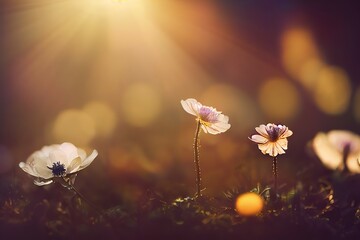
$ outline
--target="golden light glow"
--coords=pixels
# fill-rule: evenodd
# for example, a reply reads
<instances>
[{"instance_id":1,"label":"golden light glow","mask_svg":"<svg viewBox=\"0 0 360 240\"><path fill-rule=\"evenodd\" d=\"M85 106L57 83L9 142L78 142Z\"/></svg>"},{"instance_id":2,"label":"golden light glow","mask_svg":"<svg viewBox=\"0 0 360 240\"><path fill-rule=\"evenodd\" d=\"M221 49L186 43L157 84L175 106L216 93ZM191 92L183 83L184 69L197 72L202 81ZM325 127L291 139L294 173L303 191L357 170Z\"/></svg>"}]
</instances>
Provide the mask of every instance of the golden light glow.
<instances>
[{"instance_id":1,"label":"golden light glow","mask_svg":"<svg viewBox=\"0 0 360 240\"><path fill-rule=\"evenodd\" d=\"M317 81L314 87L314 99L316 104L321 111L328 114L335 115L343 113L348 107L351 95L351 88L349 79L345 71L338 67L334 67L329 66L322 68L317 77Z\"/></svg>"},{"instance_id":2,"label":"golden light glow","mask_svg":"<svg viewBox=\"0 0 360 240\"><path fill-rule=\"evenodd\" d=\"M139 127L143 127L147 126L153 122L157 118L161 111L162 103L158 93L153 87L148 84L142 84L134 84L124 90L124 93L120 101L121 107L122 112L124 120L129 124L133 126Z\"/></svg>"},{"instance_id":3,"label":"golden light glow","mask_svg":"<svg viewBox=\"0 0 360 240\"><path fill-rule=\"evenodd\" d=\"M96 124L94 120L89 115L82 111L74 109L68 109L61 112L57 117L54 123L53 127L53 131L52 131L54 139L58 142L65 142L67 141L72 143L75 145L82 147L88 145L91 140L95 137L96 133Z\"/></svg>"},{"instance_id":4,"label":"golden light glow","mask_svg":"<svg viewBox=\"0 0 360 240\"><path fill-rule=\"evenodd\" d=\"M283 35L281 40L282 46L282 57L284 66L291 75L295 78L300 80L304 80L298 78L301 74L302 68L306 65L308 61L316 59L316 60L320 60L319 53L316 44L310 31L305 28L301 27L294 27L285 31ZM308 84L309 79L305 79L305 83Z\"/></svg>"},{"instance_id":5,"label":"golden light glow","mask_svg":"<svg viewBox=\"0 0 360 240\"><path fill-rule=\"evenodd\" d=\"M108 105L104 103L98 101L94 101L89 103L83 108L83 111L91 117L94 121L95 122L97 135L101 137L110 137L115 128L116 127L117 119L116 115L113 109Z\"/></svg>"},{"instance_id":6,"label":"golden light glow","mask_svg":"<svg viewBox=\"0 0 360 240\"><path fill-rule=\"evenodd\" d=\"M355 93L354 100L353 108L354 116L358 123L360 123L360 87L358 87Z\"/></svg>"},{"instance_id":7,"label":"golden light glow","mask_svg":"<svg viewBox=\"0 0 360 240\"><path fill-rule=\"evenodd\" d=\"M264 201L258 194L249 192L250 193L245 193L239 196L236 201L236 209L239 214L245 216L254 216L258 214L262 211L264 205Z\"/></svg>"},{"instance_id":8,"label":"golden light glow","mask_svg":"<svg viewBox=\"0 0 360 240\"><path fill-rule=\"evenodd\" d=\"M301 106L300 99L299 95L296 88L291 82L285 79L279 78L269 78L261 87L258 96L259 103L265 114L271 119L279 121L283 121L292 119L297 116Z\"/></svg>"},{"instance_id":9,"label":"golden light glow","mask_svg":"<svg viewBox=\"0 0 360 240\"><path fill-rule=\"evenodd\" d=\"M310 91L312 91L315 84L316 84L317 78L316 78L318 75L320 71L325 65L325 63L318 58L314 58L312 59L308 59L303 65L299 67L299 75L296 79L300 80L300 81L304 86L306 88Z\"/></svg>"},{"instance_id":10,"label":"golden light glow","mask_svg":"<svg viewBox=\"0 0 360 240\"><path fill-rule=\"evenodd\" d=\"M230 119L230 123L235 122L233 123L240 122L243 124L232 124L231 131L244 132L252 128L253 122L256 122L259 118L259 113L256 108L256 106L252 99L244 92L234 86L226 84L213 84L206 88L203 94L201 95L200 102L207 103L204 105L213 106L217 108L217 109L221 109L222 112L231 117ZM215 137L213 141L216 141Z\"/></svg>"}]
</instances>

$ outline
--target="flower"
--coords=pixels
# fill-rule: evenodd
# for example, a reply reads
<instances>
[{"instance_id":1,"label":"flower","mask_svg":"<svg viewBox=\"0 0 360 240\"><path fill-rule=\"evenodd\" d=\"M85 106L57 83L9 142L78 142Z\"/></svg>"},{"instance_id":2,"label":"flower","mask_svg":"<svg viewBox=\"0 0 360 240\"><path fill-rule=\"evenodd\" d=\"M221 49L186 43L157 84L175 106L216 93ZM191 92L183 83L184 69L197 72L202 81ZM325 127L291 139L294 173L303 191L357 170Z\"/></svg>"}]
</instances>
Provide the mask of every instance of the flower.
<instances>
[{"instance_id":1,"label":"flower","mask_svg":"<svg viewBox=\"0 0 360 240\"><path fill-rule=\"evenodd\" d=\"M58 177L64 177L68 175L71 175L85 168L91 164L98 154L98 153L95 149L88 157L83 149L75 147L73 144L65 142L60 145L59 144L47 146L45 146L40 150L35 152L24 162L20 162L19 165L20 168L27 173L35 177L34 184L40 186L49 184L53 182L53 178Z\"/></svg>"},{"instance_id":2,"label":"flower","mask_svg":"<svg viewBox=\"0 0 360 240\"><path fill-rule=\"evenodd\" d=\"M342 170L345 168L344 163L346 161L346 166L349 171L353 173L360 173L360 136L349 131L343 130L333 130L327 133L321 132L317 133L312 142L313 148L316 154L324 165L326 167L333 170Z\"/></svg>"},{"instance_id":3,"label":"flower","mask_svg":"<svg viewBox=\"0 0 360 240\"><path fill-rule=\"evenodd\" d=\"M284 125L276 125L272 123L268 123L267 125L262 124L254 129L261 135L255 134L257 135L252 135L249 139L254 142L258 143L258 147L263 154L268 154L271 156L275 157L279 154L284 154L288 144L287 137L289 137L294 133Z\"/></svg>"},{"instance_id":4,"label":"flower","mask_svg":"<svg viewBox=\"0 0 360 240\"><path fill-rule=\"evenodd\" d=\"M196 121L200 121L202 129L205 133L216 134L222 133L228 130L232 126L228 123L229 117L216 110L214 107L205 106L200 103L195 99L191 98L185 100L181 100L181 104L185 111L192 115L197 116Z\"/></svg>"}]
</instances>

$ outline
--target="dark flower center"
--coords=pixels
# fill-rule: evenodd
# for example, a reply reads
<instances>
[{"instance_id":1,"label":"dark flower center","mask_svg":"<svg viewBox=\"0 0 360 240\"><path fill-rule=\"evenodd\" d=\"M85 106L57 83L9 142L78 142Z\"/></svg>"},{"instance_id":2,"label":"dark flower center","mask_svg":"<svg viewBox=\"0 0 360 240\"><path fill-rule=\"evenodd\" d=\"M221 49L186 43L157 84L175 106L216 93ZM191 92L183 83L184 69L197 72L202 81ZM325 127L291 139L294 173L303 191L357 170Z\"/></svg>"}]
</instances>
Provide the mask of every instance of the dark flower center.
<instances>
[{"instance_id":1,"label":"dark flower center","mask_svg":"<svg viewBox=\"0 0 360 240\"><path fill-rule=\"evenodd\" d=\"M55 177L59 177L64 176L66 172L65 165L60 163L61 162L55 162L57 163L53 163L52 167L48 167L52 172Z\"/></svg>"},{"instance_id":2,"label":"dark flower center","mask_svg":"<svg viewBox=\"0 0 360 240\"><path fill-rule=\"evenodd\" d=\"M268 126L270 127L266 127L266 130L268 134L270 139L268 139L272 142L276 142L278 140L280 133L280 128L277 126Z\"/></svg>"}]
</instances>

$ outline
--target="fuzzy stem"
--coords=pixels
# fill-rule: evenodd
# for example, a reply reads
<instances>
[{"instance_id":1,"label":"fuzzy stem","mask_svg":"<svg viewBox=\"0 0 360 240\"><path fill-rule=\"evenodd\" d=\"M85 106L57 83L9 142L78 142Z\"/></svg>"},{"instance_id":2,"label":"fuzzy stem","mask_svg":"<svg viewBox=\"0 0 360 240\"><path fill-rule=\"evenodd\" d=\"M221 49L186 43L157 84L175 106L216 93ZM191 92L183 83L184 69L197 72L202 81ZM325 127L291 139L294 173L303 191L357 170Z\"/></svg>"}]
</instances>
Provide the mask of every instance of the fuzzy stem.
<instances>
[{"instance_id":1,"label":"fuzzy stem","mask_svg":"<svg viewBox=\"0 0 360 240\"><path fill-rule=\"evenodd\" d=\"M277 179L278 175L277 166L277 157L274 157L273 160L273 165L272 165L274 177L274 190L275 198L277 198Z\"/></svg>"},{"instance_id":2,"label":"fuzzy stem","mask_svg":"<svg viewBox=\"0 0 360 240\"><path fill-rule=\"evenodd\" d=\"M76 193L77 196L85 202L91 207L99 214L101 215L101 211L99 210L97 206L96 206L91 202L84 197L84 195L79 192L70 181L70 179L64 177L62 178L67 185L69 190L71 190Z\"/></svg>"},{"instance_id":3,"label":"fuzzy stem","mask_svg":"<svg viewBox=\"0 0 360 240\"><path fill-rule=\"evenodd\" d=\"M196 197L200 197L202 196L201 191L201 173L199 155L199 146L200 148L199 141L199 137L201 129L201 124L200 120L197 120L197 127L195 132L194 145L194 159L196 174L196 178L197 190Z\"/></svg>"}]
</instances>

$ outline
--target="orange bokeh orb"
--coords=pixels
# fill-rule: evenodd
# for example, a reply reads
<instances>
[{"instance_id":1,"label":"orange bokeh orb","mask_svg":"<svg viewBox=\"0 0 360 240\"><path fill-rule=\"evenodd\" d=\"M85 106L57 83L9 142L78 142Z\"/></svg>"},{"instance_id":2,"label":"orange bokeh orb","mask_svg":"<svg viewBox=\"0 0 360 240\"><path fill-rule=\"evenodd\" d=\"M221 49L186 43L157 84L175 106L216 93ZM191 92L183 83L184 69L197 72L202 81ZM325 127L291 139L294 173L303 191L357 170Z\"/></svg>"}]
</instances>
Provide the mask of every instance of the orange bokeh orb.
<instances>
[{"instance_id":1,"label":"orange bokeh orb","mask_svg":"<svg viewBox=\"0 0 360 240\"><path fill-rule=\"evenodd\" d=\"M250 193L245 193L238 196L236 200L236 209L239 214L245 216L254 216L258 214L262 211L264 205L264 201L262 197L255 193L249 192Z\"/></svg>"}]
</instances>

